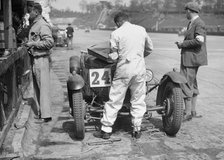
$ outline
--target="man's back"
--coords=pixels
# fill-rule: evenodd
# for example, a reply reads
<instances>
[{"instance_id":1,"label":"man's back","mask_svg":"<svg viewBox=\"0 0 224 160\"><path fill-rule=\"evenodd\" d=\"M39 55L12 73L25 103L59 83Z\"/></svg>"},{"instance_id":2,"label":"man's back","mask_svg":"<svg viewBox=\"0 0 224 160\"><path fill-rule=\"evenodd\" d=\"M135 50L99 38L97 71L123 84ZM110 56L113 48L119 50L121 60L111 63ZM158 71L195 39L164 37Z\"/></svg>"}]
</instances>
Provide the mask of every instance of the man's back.
<instances>
[{"instance_id":1,"label":"man's back","mask_svg":"<svg viewBox=\"0 0 224 160\"><path fill-rule=\"evenodd\" d=\"M147 33L143 27L129 23L130 22L125 22L123 25L113 32L112 31L111 36L110 43L112 48L116 48L118 51L119 58L118 59L117 70L120 70L124 77L127 73L127 75L133 75L140 74L144 72L145 72L145 68L144 53L146 43L148 47L152 49L152 45L151 40L147 34Z\"/></svg>"},{"instance_id":2,"label":"man's back","mask_svg":"<svg viewBox=\"0 0 224 160\"><path fill-rule=\"evenodd\" d=\"M119 57L123 59L127 59L129 60L134 59L138 57L144 57L143 54L144 52L145 42L147 34L144 28L140 26L131 24L132 23L126 22L120 27L111 34L113 40L113 37L118 43L119 41L118 47ZM111 43L113 43L112 41Z\"/></svg>"},{"instance_id":3,"label":"man's back","mask_svg":"<svg viewBox=\"0 0 224 160\"><path fill-rule=\"evenodd\" d=\"M66 32L68 37L73 37L73 33L74 31L73 27L69 26L66 28L67 32Z\"/></svg>"}]
</instances>

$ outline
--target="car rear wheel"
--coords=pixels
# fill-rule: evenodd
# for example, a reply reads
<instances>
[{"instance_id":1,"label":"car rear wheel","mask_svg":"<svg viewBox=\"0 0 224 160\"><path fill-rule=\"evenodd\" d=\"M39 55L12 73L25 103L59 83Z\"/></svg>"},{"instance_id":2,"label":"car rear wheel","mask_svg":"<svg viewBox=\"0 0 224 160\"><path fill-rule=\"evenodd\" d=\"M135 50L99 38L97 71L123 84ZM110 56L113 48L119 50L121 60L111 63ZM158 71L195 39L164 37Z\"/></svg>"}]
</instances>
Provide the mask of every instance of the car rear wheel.
<instances>
[{"instance_id":1,"label":"car rear wheel","mask_svg":"<svg viewBox=\"0 0 224 160\"><path fill-rule=\"evenodd\" d=\"M162 99L163 103L166 107L165 108L165 113L162 117L163 125L165 133L170 136L175 136L176 134L179 130L180 129L183 115L183 104L182 91L179 85L180 84L175 84L171 82L168 82L165 87L163 97Z\"/></svg>"}]
</instances>

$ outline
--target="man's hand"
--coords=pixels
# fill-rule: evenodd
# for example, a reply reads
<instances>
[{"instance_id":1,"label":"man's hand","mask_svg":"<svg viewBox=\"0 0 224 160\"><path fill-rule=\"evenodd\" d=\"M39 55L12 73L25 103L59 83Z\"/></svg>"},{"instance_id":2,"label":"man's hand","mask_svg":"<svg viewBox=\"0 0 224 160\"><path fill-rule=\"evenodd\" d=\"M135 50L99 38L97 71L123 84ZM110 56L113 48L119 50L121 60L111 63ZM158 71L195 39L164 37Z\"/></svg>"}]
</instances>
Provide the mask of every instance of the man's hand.
<instances>
[{"instance_id":1,"label":"man's hand","mask_svg":"<svg viewBox=\"0 0 224 160\"><path fill-rule=\"evenodd\" d=\"M112 52L114 53L109 53L109 58L113 60L113 61L117 60L118 57L118 53L116 52Z\"/></svg>"},{"instance_id":2,"label":"man's hand","mask_svg":"<svg viewBox=\"0 0 224 160\"><path fill-rule=\"evenodd\" d=\"M180 50L181 48L182 42L175 42L175 43Z\"/></svg>"},{"instance_id":3,"label":"man's hand","mask_svg":"<svg viewBox=\"0 0 224 160\"><path fill-rule=\"evenodd\" d=\"M27 48L31 48L35 46L36 44L36 42L35 42L32 41L28 42L24 44Z\"/></svg>"}]
</instances>

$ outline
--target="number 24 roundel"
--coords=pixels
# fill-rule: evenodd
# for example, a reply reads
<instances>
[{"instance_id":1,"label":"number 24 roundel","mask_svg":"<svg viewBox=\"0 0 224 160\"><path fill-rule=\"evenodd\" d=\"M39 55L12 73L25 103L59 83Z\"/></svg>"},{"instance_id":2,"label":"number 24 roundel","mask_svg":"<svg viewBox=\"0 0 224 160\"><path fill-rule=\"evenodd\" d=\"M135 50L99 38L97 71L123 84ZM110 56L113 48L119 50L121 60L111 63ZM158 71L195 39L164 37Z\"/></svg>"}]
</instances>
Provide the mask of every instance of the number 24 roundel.
<instances>
[{"instance_id":1,"label":"number 24 roundel","mask_svg":"<svg viewBox=\"0 0 224 160\"><path fill-rule=\"evenodd\" d=\"M98 69L90 69L89 72L90 87L104 87L111 86L111 69L109 68L102 68Z\"/></svg>"}]
</instances>

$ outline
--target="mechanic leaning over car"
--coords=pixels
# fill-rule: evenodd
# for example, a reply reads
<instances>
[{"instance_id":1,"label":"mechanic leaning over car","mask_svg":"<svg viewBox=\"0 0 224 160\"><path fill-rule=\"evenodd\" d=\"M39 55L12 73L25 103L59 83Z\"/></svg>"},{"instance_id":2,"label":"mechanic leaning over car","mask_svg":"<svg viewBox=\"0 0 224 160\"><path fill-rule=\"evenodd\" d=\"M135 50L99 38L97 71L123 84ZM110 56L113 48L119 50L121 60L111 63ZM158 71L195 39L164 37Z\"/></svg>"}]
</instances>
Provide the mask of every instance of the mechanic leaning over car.
<instances>
[{"instance_id":1,"label":"mechanic leaning over car","mask_svg":"<svg viewBox=\"0 0 224 160\"><path fill-rule=\"evenodd\" d=\"M25 44L28 48L33 50L34 51L29 53L33 54L31 56L33 76L33 81L35 94L38 102L40 113L37 118L41 118L44 122L52 121L51 112L50 87L50 75L49 60L51 52L50 50L54 45L51 28L49 24L44 20L41 14L42 14L42 8L40 4L38 3L33 3L33 6L30 8L29 13L29 19L31 26L29 33L28 42Z\"/></svg>"},{"instance_id":2,"label":"mechanic leaning over car","mask_svg":"<svg viewBox=\"0 0 224 160\"><path fill-rule=\"evenodd\" d=\"M136 138L140 138L141 134L140 130L143 116L146 111L145 97L146 93L146 69L144 56L149 55L153 49L153 45L151 40L146 31L143 27L129 23L129 18L127 14L123 12L119 12L114 16L114 21L118 28L111 33L110 42L111 52L108 56L113 60L117 60L117 64L115 73L112 82L109 95L109 101L105 105L102 119L101 120L102 126L101 131L94 133L94 136L98 138L109 139L112 132L112 127L117 117L118 112L122 107L123 102L126 94L127 89L130 88L131 94L131 107L130 111L132 116L133 132L132 136Z\"/></svg>"},{"instance_id":3,"label":"mechanic leaning over car","mask_svg":"<svg viewBox=\"0 0 224 160\"><path fill-rule=\"evenodd\" d=\"M206 65L208 64L207 60L206 39L206 31L205 24L201 19L198 14L200 10L200 9L199 5L195 2L190 2L185 5L186 14L186 18L190 21L188 25L186 34L184 39L183 42L176 42L177 45L180 50L181 48L181 58L180 73L185 76L188 82L189 83L181 85L183 91L185 106L185 113L183 121L188 121L195 117L201 117L196 115L196 103L197 97L199 93L197 82L197 73L200 66Z\"/></svg>"}]
</instances>

